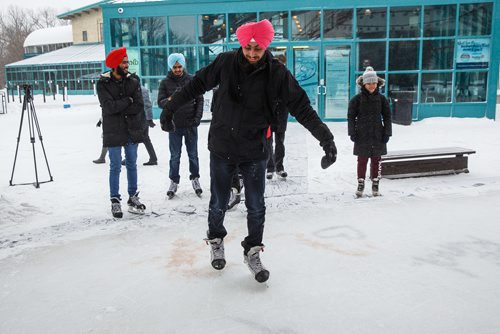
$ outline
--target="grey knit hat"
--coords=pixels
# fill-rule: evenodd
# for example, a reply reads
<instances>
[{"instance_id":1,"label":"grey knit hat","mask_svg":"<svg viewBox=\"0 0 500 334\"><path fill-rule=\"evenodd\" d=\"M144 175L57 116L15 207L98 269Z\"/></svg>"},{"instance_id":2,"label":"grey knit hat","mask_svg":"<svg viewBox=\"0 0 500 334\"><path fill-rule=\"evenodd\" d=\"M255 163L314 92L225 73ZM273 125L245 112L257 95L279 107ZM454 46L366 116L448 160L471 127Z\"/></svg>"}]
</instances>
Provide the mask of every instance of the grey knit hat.
<instances>
[{"instance_id":1,"label":"grey knit hat","mask_svg":"<svg viewBox=\"0 0 500 334\"><path fill-rule=\"evenodd\" d=\"M357 78L356 82L361 88L364 84L371 83L377 83L379 87L380 87L384 86L385 82L385 80L377 76L377 74L371 66L368 66L363 74Z\"/></svg>"}]
</instances>

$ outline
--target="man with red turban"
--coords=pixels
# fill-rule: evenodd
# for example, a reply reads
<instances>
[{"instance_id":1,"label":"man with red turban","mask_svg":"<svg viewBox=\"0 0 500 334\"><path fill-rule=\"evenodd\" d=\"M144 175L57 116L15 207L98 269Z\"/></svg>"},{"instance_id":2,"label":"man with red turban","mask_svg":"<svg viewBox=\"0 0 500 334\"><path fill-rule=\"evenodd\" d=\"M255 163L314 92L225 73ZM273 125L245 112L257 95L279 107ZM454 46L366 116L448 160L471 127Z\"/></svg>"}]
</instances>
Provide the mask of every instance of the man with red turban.
<instances>
[{"instance_id":1,"label":"man with red turban","mask_svg":"<svg viewBox=\"0 0 500 334\"><path fill-rule=\"evenodd\" d=\"M235 31L242 48L219 54L215 60L206 67L197 72L192 81L172 96L165 104L160 119L163 127L171 122L173 113L183 105L218 85L218 96L214 103L212 119L209 132L208 146L210 153L211 196L209 205L207 241L211 248L211 265L218 270L225 268L224 239L227 233L223 223L231 188L231 178L237 168L242 176L244 184L248 234L241 243L244 250L244 260L257 282L266 282L269 277L269 272L263 265L259 255L263 248L263 234L266 208L264 201L266 162L268 158L266 133L272 121L287 109L320 143L325 153L321 163L324 169L335 162L337 153L332 134L327 126L322 122L313 108L305 92L284 65L279 63L267 49L274 36L274 29L268 19L257 22L244 24Z\"/></svg>"},{"instance_id":2,"label":"man with red turban","mask_svg":"<svg viewBox=\"0 0 500 334\"><path fill-rule=\"evenodd\" d=\"M106 58L105 63L111 70L102 74L96 88L102 112L103 140L103 146L108 148L110 163L110 171L109 178L111 209L113 217L122 218L123 214L121 208L121 196L119 192L119 184L123 147L125 154L125 163L127 171L128 189L129 198L127 204L130 213L144 214L145 206L139 200L137 188L137 153L138 143L143 142L145 118L143 99L139 82L136 76L128 73L128 59L125 47L111 51Z\"/></svg>"}]
</instances>

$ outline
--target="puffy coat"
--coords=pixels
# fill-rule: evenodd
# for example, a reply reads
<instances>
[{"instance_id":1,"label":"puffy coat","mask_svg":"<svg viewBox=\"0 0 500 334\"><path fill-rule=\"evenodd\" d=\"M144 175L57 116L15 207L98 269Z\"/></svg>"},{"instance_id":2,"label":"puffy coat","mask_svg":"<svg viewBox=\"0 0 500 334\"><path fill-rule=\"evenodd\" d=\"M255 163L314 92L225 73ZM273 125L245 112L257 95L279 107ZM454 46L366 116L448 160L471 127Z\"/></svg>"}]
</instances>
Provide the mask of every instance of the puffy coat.
<instances>
[{"instance_id":1,"label":"puffy coat","mask_svg":"<svg viewBox=\"0 0 500 334\"><path fill-rule=\"evenodd\" d=\"M241 48L236 51L231 51L219 54L215 60L206 67L198 71L189 84L173 95L171 100L166 102L166 108L163 112L162 118L166 118L165 114L171 111L175 112L179 107L201 94L219 85L217 96L214 102L211 125L209 132L208 147L211 152L221 158L237 161L264 160L268 157L266 132L273 119L277 118L287 108L293 116L319 140L322 146L333 141L333 136L328 128L320 119L312 107L305 92L284 65L275 60L270 52L266 51L263 57L256 66L252 66L243 59Z\"/></svg>"},{"instance_id":2,"label":"puffy coat","mask_svg":"<svg viewBox=\"0 0 500 334\"><path fill-rule=\"evenodd\" d=\"M348 135L356 138L353 151L354 155L368 157L375 156L379 156L387 154L387 148L383 140L384 135L388 136L392 136L392 129L391 114L389 104L385 96L379 93L378 87L371 95L363 86L361 92L352 98L349 103L348 112Z\"/></svg>"},{"instance_id":3,"label":"puffy coat","mask_svg":"<svg viewBox=\"0 0 500 334\"><path fill-rule=\"evenodd\" d=\"M203 113L204 100L202 95L198 95L187 104L179 108L174 115L173 120L176 128L182 128L195 127L199 126ZM162 108L164 108L168 98L176 92L181 90L183 86L190 82L192 80L192 76L184 72L181 77L176 76L170 71L166 77L161 81L158 93L158 105Z\"/></svg>"},{"instance_id":4,"label":"puffy coat","mask_svg":"<svg viewBox=\"0 0 500 334\"><path fill-rule=\"evenodd\" d=\"M143 101L140 85L138 81L129 73L126 77L121 80L117 80L112 76L110 71L102 74L97 84L96 88L100 104L102 109L103 129L103 146L108 147L123 146L127 144L130 138L135 143L139 143L143 141L143 133L145 125L145 117Z\"/></svg>"}]
</instances>

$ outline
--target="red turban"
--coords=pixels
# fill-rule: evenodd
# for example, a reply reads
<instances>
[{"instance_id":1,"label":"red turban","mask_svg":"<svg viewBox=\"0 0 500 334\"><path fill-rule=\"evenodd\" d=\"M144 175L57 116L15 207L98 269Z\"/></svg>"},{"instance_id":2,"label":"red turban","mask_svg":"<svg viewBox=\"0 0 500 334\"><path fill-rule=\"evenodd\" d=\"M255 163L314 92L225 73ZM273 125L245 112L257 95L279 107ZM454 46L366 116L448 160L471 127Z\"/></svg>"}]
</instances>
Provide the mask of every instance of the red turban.
<instances>
[{"instance_id":1,"label":"red turban","mask_svg":"<svg viewBox=\"0 0 500 334\"><path fill-rule=\"evenodd\" d=\"M265 49L269 46L274 36L274 29L270 21L264 19L263 21L247 23L241 26L236 30L236 34L239 42L242 47L247 46L249 42L253 39L257 42L259 46Z\"/></svg>"},{"instance_id":2,"label":"red turban","mask_svg":"<svg viewBox=\"0 0 500 334\"><path fill-rule=\"evenodd\" d=\"M112 68L117 68L125 57L127 57L126 48L122 47L111 51L107 56L105 60L105 63L107 67Z\"/></svg>"}]
</instances>

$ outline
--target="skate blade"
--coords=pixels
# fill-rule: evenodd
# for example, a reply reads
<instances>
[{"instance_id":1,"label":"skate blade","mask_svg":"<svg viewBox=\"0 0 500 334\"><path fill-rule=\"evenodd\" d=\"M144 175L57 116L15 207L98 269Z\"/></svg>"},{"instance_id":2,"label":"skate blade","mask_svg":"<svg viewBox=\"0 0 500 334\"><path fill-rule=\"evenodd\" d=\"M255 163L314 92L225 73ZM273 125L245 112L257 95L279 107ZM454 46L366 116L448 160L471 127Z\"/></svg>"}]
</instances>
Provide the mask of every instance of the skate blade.
<instances>
[{"instance_id":1,"label":"skate blade","mask_svg":"<svg viewBox=\"0 0 500 334\"><path fill-rule=\"evenodd\" d=\"M128 210L128 212L133 214L144 215L145 213L144 209L138 209L133 207L129 207Z\"/></svg>"}]
</instances>

